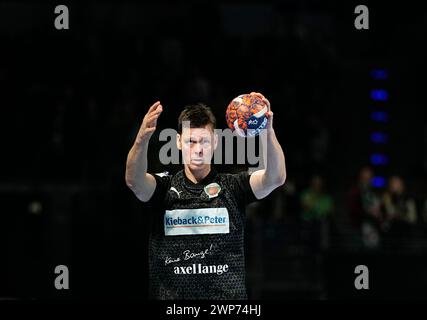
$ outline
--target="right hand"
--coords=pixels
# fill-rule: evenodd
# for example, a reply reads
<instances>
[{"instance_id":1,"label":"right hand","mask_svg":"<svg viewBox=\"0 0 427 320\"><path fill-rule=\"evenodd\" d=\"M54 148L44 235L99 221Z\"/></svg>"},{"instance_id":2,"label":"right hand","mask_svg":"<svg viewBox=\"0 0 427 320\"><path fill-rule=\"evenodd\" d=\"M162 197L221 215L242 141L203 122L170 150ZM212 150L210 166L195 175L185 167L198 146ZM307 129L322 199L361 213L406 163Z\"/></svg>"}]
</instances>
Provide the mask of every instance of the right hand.
<instances>
[{"instance_id":1,"label":"right hand","mask_svg":"<svg viewBox=\"0 0 427 320\"><path fill-rule=\"evenodd\" d=\"M157 101L150 107L146 115L145 115L137 136L137 142L148 142L151 137L153 133L156 129L157 121L159 117L163 110L162 106L159 101Z\"/></svg>"}]
</instances>

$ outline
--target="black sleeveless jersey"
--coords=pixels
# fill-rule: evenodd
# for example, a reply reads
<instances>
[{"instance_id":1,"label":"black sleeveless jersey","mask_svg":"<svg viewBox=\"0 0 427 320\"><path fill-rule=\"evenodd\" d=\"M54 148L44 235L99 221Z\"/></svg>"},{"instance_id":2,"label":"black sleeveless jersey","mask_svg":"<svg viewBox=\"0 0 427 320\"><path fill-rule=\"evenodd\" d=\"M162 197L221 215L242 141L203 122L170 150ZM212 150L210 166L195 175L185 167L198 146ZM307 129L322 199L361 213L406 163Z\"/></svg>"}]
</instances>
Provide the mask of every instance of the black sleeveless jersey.
<instances>
[{"instance_id":1,"label":"black sleeveless jersey","mask_svg":"<svg viewBox=\"0 0 427 320\"><path fill-rule=\"evenodd\" d=\"M195 184L188 179L183 170L172 176L166 173L154 175L157 183L155 191L150 201L153 208L153 215L150 220L149 256L150 290L150 298L155 299L247 299L245 280L244 234L246 204L256 200L249 183L249 175L246 171L238 174L221 174L212 169L208 175L200 183Z\"/></svg>"}]
</instances>

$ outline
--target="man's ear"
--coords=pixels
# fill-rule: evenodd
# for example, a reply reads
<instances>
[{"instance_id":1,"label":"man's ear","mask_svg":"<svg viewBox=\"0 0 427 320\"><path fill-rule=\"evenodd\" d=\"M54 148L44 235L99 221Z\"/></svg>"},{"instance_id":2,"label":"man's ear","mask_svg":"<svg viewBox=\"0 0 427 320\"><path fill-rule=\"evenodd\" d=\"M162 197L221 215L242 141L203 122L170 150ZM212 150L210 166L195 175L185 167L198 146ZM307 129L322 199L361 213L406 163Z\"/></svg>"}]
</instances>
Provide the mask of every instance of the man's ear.
<instances>
[{"instance_id":1,"label":"man's ear","mask_svg":"<svg viewBox=\"0 0 427 320\"><path fill-rule=\"evenodd\" d=\"M214 150L216 150L218 145L218 135L215 131L214 136Z\"/></svg>"},{"instance_id":2,"label":"man's ear","mask_svg":"<svg viewBox=\"0 0 427 320\"><path fill-rule=\"evenodd\" d=\"M178 150L182 150L181 136L178 132L176 136L176 143Z\"/></svg>"}]
</instances>

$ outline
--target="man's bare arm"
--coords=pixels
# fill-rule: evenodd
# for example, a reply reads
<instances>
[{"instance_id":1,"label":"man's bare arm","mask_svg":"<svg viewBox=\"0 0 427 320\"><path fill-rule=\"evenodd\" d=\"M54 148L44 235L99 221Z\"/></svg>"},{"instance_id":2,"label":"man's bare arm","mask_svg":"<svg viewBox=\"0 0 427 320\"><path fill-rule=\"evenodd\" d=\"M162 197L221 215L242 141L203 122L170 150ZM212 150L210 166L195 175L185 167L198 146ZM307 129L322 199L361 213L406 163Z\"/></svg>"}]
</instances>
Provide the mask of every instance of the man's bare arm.
<instances>
[{"instance_id":1,"label":"man's bare arm","mask_svg":"<svg viewBox=\"0 0 427 320\"><path fill-rule=\"evenodd\" d=\"M267 154L266 169L255 171L250 178L250 184L253 192L257 199L261 199L265 197L278 187L284 184L286 179L286 170L284 153L276 137L273 127L273 114L270 109L267 130ZM268 100L264 98L261 94L255 93L257 94L269 105Z\"/></svg>"},{"instance_id":2,"label":"man's bare arm","mask_svg":"<svg viewBox=\"0 0 427 320\"><path fill-rule=\"evenodd\" d=\"M151 106L144 118L135 140L134 144L128 154L126 166L126 172L125 177L127 186L131 189L139 200L146 202L150 200L156 188L156 180L151 174L147 173L147 154L149 141L156 128L158 118L163 110L159 101Z\"/></svg>"}]
</instances>

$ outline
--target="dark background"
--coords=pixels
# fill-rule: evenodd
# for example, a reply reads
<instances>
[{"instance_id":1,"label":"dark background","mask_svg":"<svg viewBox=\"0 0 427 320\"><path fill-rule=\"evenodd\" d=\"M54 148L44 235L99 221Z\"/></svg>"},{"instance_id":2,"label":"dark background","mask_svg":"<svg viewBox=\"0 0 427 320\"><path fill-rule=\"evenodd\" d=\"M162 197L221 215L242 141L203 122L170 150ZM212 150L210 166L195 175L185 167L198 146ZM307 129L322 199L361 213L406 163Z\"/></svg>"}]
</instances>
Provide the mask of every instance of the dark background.
<instances>
[{"instance_id":1,"label":"dark background","mask_svg":"<svg viewBox=\"0 0 427 320\"><path fill-rule=\"evenodd\" d=\"M155 3L121 2L65 3L70 11L70 30L55 30L54 25L56 3L4 2L0 4L0 116L1 144L0 189L0 298L146 298L148 293L147 252L148 209L134 197L124 181L126 157L145 112L153 102L160 100L164 108L158 128L176 128L176 119L183 107L189 103L203 102L211 106L218 119L218 127L225 128L225 108L232 98L245 92L260 91L270 100L275 116L275 130L285 152L288 175L286 186L250 209L247 230L248 285L250 297L267 299L390 298L425 298L427 281L427 228L423 213L427 187L427 126L425 89L426 61L427 11L406 2L399 6L365 2L370 10L370 30L354 29L354 8L358 3L293 1ZM416 202L418 219L410 236L373 249L364 247L360 238L360 230L349 223L346 193L355 182L359 169L370 164L370 154L376 150L369 137L376 125L370 117L373 108L386 108L390 119L380 127L390 135L384 150L390 158L386 166L373 166L374 171L386 177L397 174L405 180L408 192ZM304 241L309 230L301 221L300 196L315 172L323 175L327 191L335 201L334 215L322 223L329 230L321 235L322 248ZM370 272L370 291L354 290L354 267L360 264L368 265ZM70 272L70 291L59 291L54 288L54 267L61 264L68 265ZM152 139L150 170L161 171L156 151L161 146L155 134ZM372 89L386 89L390 97L385 103L370 99ZM385 70L388 78L381 80L372 78L372 70ZM225 172L237 169L222 167Z\"/></svg>"}]
</instances>

